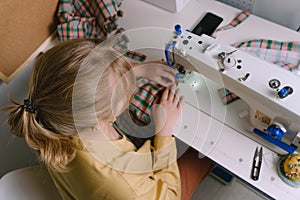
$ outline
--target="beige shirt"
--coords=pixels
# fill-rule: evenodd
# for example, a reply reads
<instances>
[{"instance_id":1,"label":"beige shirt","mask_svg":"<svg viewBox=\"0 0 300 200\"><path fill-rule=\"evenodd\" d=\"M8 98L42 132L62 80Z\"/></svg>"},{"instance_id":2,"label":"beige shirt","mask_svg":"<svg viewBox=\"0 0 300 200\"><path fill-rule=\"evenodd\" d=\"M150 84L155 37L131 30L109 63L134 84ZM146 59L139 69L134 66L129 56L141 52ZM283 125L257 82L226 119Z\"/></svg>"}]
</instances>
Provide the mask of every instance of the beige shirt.
<instances>
[{"instance_id":1,"label":"beige shirt","mask_svg":"<svg viewBox=\"0 0 300 200\"><path fill-rule=\"evenodd\" d=\"M68 164L69 172L63 173L57 172L49 169L49 172L55 184L63 199L90 200L109 199L116 200L120 199L125 200L132 199L155 200L153 199L172 200L180 199L181 193L180 176L176 160L177 154L175 141L174 137L167 137L155 136L154 143L154 147L151 147L149 139L143 146L138 149L124 137L122 139L114 141L83 141L84 145L78 145L75 159Z\"/></svg>"}]
</instances>

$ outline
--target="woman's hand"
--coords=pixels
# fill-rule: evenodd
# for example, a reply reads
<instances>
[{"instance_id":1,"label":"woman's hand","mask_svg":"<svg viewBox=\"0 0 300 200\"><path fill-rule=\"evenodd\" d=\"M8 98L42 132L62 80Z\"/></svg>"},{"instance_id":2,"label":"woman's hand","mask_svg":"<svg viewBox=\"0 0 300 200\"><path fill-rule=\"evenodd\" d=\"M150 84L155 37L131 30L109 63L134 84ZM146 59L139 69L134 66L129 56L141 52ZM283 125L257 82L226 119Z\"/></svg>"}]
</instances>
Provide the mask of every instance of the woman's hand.
<instances>
[{"instance_id":1,"label":"woman's hand","mask_svg":"<svg viewBox=\"0 0 300 200\"><path fill-rule=\"evenodd\" d=\"M175 69L169 67L166 62L162 61L156 61L158 62L153 62L138 64L133 64L134 68L134 72L137 77L144 77L148 79L156 82L163 86L170 88L171 87L176 84L176 80L175 76L177 72Z\"/></svg>"},{"instance_id":2,"label":"woman's hand","mask_svg":"<svg viewBox=\"0 0 300 200\"><path fill-rule=\"evenodd\" d=\"M172 135L174 130L173 130L180 115L182 110L182 106L184 101L184 97L180 96L180 91L181 90L177 89L174 94L174 86L173 89L166 88L163 93L160 100L159 104L154 104L152 109L154 122L155 126L155 131L156 135L161 136L170 136Z\"/></svg>"}]
</instances>

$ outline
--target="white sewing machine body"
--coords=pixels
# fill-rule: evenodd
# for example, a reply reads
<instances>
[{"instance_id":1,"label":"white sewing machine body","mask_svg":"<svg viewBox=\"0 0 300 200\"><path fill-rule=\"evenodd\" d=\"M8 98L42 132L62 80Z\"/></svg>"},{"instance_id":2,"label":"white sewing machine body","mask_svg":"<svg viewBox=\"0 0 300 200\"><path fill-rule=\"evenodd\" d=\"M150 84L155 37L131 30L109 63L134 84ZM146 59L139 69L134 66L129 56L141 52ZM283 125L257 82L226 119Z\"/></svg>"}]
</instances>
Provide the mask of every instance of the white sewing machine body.
<instances>
[{"instance_id":1,"label":"white sewing machine body","mask_svg":"<svg viewBox=\"0 0 300 200\"><path fill-rule=\"evenodd\" d=\"M247 132L258 131L260 136L274 143L281 148L292 154L300 145L300 106L299 102L300 96L300 88L299 84L300 80L296 75L271 63L262 60L237 49L229 45L224 44L220 44L213 38L203 35L201 37L184 30L181 34L174 31L174 36L168 43L175 44L173 50L174 55L173 62L182 66L187 66L187 60L194 68L192 70L197 72L235 93L249 105L250 109L250 127L243 131ZM278 136L278 129L282 129L281 136ZM270 133L272 127L275 127L275 133ZM287 87L291 92L285 91ZM273 79L273 85L269 82ZM287 92L282 96L283 91ZM274 80L276 80L276 84L274 86Z\"/></svg>"},{"instance_id":2,"label":"white sewing machine body","mask_svg":"<svg viewBox=\"0 0 300 200\"><path fill-rule=\"evenodd\" d=\"M300 106L299 102L300 96L300 78L294 74L271 63L262 60L242 51L240 51L229 45L225 44L218 44L218 40L205 35L199 36L184 30L180 35L174 31L165 29L145 28L143 29L137 29L132 32L125 32L130 37L134 37L134 44L130 44L130 50L150 48L159 49L166 49L166 53L174 57L168 62L173 62L174 66L184 66L186 71L194 71L200 73L204 79L208 78L216 84L229 90L236 94L249 106L247 111L250 115L246 118L241 120L238 115L232 116L237 119L230 119L233 123L228 122L224 120L226 113L230 113L226 106L213 108L213 103L211 106L213 111L209 113L211 117L244 134L280 154L292 153L299 150L300 142ZM286 93L286 97L279 97L279 91L287 85L293 89L291 94ZM284 135L279 136L270 134L267 130L271 126L276 128L275 132L279 130L284 132ZM277 89L272 89L268 83L273 79L279 80L281 84ZM243 125L235 128L235 123L243 120ZM194 107L198 107L197 102L190 101L189 103ZM254 133L253 130L258 131L260 136L263 135L263 138ZM275 142L265 141L265 136ZM220 56L221 52L226 55L221 60ZM217 109L224 109L221 112L215 111ZM218 116L214 113L224 113Z\"/></svg>"}]
</instances>

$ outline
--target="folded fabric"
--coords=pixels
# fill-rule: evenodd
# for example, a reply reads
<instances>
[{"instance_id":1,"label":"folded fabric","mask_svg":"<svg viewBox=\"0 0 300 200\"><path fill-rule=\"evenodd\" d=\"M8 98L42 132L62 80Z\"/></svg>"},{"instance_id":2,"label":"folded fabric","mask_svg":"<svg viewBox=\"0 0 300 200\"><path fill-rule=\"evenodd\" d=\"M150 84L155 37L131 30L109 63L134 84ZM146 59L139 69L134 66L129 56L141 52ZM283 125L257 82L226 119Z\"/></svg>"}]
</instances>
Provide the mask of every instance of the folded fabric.
<instances>
[{"instance_id":1,"label":"folded fabric","mask_svg":"<svg viewBox=\"0 0 300 200\"><path fill-rule=\"evenodd\" d=\"M59 19L59 23L57 27L58 35L60 41L68 40L78 38L99 38L104 39L112 35L117 35L118 38L115 42L120 42L120 44L116 43L115 46L122 47L116 50L122 50L127 57L140 61L145 61L146 56L140 53L127 50L127 46L128 40L124 34L118 37L118 34L124 31L124 29L118 26L118 19L123 16L123 12L120 8L121 4L121 0L60 0L59 2L57 15Z\"/></svg>"},{"instance_id":2,"label":"folded fabric","mask_svg":"<svg viewBox=\"0 0 300 200\"><path fill-rule=\"evenodd\" d=\"M251 40L242 42L234 45L235 47L247 52L252 55L262 59L273 63L281 67L291 71L298 70L299 63L300 61L300 42L292 41L288 41L284 42L280 41L263 39L258 39L254 40Z\"/></svg>"},{"instance_id":3,"label":"folded fabric","mask_svg":"<svg viewBox=\"0 0 300 200\"><path fill-rule=\"evenodd\" d=\"M101 38L106 37L112 32L116 30L118 26L117 19L123 15L123 13L120 9L121 1L119 0L60 0L58 10L59 25L57 27L59 38L61 41L66 40L77 38Z\"/></svg>"}]
</instances>

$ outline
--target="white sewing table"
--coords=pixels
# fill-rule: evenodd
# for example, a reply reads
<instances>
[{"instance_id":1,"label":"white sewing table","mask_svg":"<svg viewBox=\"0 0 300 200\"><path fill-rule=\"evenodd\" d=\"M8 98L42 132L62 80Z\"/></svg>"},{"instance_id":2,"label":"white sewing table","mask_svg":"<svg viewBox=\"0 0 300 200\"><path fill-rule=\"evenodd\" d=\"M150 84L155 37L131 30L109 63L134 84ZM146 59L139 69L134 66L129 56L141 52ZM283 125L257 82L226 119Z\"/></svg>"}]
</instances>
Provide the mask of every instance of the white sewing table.
<instances>
[{"instance_id":1,"label":"white sewing table","mask_svg":"<svg viewBox=\"0 0 300 200\"><path fill-rule=\"evenodd\" d=\"M219 87L208 80L203 79L207 86L202 90L210 95L194 95L192 91L181 86L187 102L184 107L180 130L176 137L194 148L248 183L264 193L275 199L300 199L300 190L289 186L283 182L277 174L277 163L279 158L277 154L267 148L263 148L264 154L260 176L258 181L253 181L250 177L253 156L255 149L265 143L259 139L256 141L240 133L248 122L247 116L240 116L244 111L248 110L248 106L241 100L239 100L226 106L223 105L216 91ZM125 14L119 21L121 27L130 30L135 28L152 27L159 27L172 29L175 24L180 24L185 29L192 29L203 16L207 12L212 12L224 18L221 26L228 24L240 11L240 10L212 0L190 0L183 10L178 13L171 13L140 0L124 0L121 7ZM227 44L232 44L248 40L261 38L285 41L300 41L300 34L297 32L273 23L253 15L235 28L221 32L216 39L220 42ZM199 105L195 104L195 96L199 101ZM230 128L233 123L235 128Z\"/></svg>"}]
</instances>

